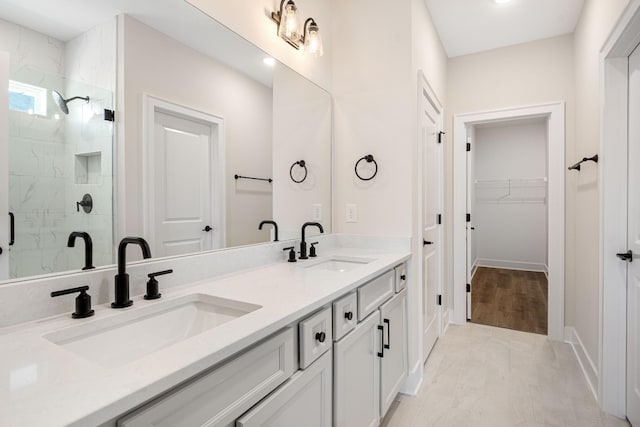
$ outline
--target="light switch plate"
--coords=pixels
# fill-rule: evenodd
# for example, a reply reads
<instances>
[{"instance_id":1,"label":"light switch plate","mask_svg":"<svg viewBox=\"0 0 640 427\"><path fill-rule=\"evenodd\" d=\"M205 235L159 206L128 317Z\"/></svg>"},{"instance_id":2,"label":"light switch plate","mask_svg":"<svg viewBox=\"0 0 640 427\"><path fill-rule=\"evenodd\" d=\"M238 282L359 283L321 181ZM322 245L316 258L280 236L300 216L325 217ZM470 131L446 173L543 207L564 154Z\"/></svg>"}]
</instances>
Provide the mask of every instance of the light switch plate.
<instances>
[{"instance_id":1,"label":"light switch plate","mask_svg":"<svg viewBox=\"0 0 640 427\"><path fill-rule=\"evenodd\" d=\"M355 204L347 204L346 207L346 222L350 223L354 223L357 222L357 205Z\"/></svg>"},{"instance_id":2,"label":"light switch plate","mask_svg":"<svg viewBox=\"0 0 640 427\"><path fill-rule=\"evenodd\" d=\"M322 204L313 204L312 207L312 219L315 221L322 221Z\"/></svg>"}]
</instances>

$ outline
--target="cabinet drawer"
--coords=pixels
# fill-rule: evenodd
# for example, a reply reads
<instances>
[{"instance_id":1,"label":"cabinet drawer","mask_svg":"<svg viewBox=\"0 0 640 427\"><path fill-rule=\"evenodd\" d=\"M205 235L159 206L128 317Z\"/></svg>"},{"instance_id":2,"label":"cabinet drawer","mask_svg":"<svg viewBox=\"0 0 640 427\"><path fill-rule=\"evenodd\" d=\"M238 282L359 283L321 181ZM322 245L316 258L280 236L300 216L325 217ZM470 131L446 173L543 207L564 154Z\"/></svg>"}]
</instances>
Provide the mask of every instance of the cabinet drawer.
<instances>
[{"instance_id":1,"label":"cabinet drawer","mask_svg":"<svg viewBox=\"0 0 640 427\"><path fill-rule=\"evenodd\" d=\"M389 298L394 295L395 291L394 283L395 279L395 274L394 270L390 270L374 279L361 287L357 289L358 303L358 320L361 321L374 311L377 310L380 305Z\"/></svg>"},{"instance_id":2,"label":"cabinet drawer","mask_svg":"<svg viewBox=\"0 0 640 427\"><path fill-rule=\"evenodd\" d=\"M236 427L298 427L302 425L306 427L332 427L332 352L328 351L308 368L297 372L284 384L239 419L236 423Z\"/></svg>"},{"instance_id":3,"label":"cabinet drawer","mask_svg":"<svg viewBox=\"0 0 640 427\"><path fill-rule=\"evenodd\" d=\"M406 288L407 268L406 262L402 264L395 267L395 293L401 292L401 291Z\"/></svg>"},{"instance_id":4,"label":"cabinet drawer","mask_svg":"<svg viewBox=\"0 0 640 427\"><path fill-rule=\"evenodd\" d=\"M357 323L357 298L356 293L351 293L333 303L333 336L334 342L338 340L355 327Z\"/></svg>"},{"instance_id":5,"label":"cabinet drawer","mask_svg":"<svg viewBox=\"0 0 640 427\"><path fill-rule=\"evenodd\" d=\"M299 323L300 368L305 369L315 360L332 346L332 319L331 308L326 308L304 320Z\"/></svg>"},{"instance_id":6,"label":"cabinet drawer","mask_svg":"<svg viewBox=\"0 0 640 427\"><path fill-rule=\"evenodd\" d=\"M227 426L291 376L295 369L294 330L288 327L282 332L215 369L193 380L189 383L155 400L117 421L117 427L131 427L152 426L156 427L193 426Z\"/></svg>"}]
</instances>

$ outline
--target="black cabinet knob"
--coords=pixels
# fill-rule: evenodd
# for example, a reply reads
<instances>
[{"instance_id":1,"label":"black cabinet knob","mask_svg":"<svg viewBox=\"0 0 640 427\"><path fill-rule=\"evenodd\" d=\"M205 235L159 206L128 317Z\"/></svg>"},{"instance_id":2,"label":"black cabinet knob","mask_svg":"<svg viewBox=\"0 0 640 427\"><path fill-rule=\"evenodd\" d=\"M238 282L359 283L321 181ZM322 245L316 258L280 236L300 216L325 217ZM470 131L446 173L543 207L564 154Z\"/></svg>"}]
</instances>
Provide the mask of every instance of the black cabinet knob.
<instances>
[{"instance_id":1,"label":"black cabinet knob","mask_svg":"<svg viewBox=\"0 0 640 427\"><path fill-rule=\"evenodd\" d=\"M344 316L347 320L351 321L353 318L353 312L349 311L350 312L345 312Z\"/></svg>"},{"instance_id":2,"label":"black cabinet knob","mask_svg":"<svg viewBox=\"0 0 640 427\"><path fill-rule=\"evenodd\" d=\"M325 332L319 332L315 334L315 339L321 343L324 343L326 339L326 335Z\"/></svg>"},{"instance_id":3,"label":"black cabinet knob","mask_svg":"<svg viewBox=\"0 0 640 427\"><path fill-rule=\"evenodd\" d=\"M402 275L401 274L400 279L404 281L405 279L406 281L406 275Z\"/></svg>"},{"instance_id":4,"label":"black cabinet knob","mask_svg":"<svg viewBox=\"0 0 640 427\"><path fill-rule=\"evenodd\" d=\"M212 227L208 225L201 231L210 232L212 229Z\"/></svg>"}]
</instances>

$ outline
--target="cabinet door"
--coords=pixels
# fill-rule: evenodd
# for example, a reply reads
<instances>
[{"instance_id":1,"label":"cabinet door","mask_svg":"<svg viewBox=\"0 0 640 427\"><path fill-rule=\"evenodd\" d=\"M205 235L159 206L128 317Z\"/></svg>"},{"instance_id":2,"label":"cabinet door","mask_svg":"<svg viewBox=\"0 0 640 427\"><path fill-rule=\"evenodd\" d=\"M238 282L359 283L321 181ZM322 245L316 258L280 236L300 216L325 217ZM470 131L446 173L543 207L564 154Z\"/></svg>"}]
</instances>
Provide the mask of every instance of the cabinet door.
<instances>
[{"instance_id":1,"label":"cabinet door","mask_svg":"<svg viewBox=\"0 0 640 427\"><path fill-rule=\"evenodd\" d=\"M176 390L168 393L117 421L117 427L188 427L195 426L218 427L232 425L236 419L291 376L295 369L294 333L291 327L252 348L206 374L202 375Z\"/></svg>"},{"instance_id":2,"label":"cabinet door","mask_svg":"<svg viewBox=\"0 0 640 427\"><path fill-rule=\"evenodd\" d=\"M407 376L408 371L407 352L407 313L406 290L403 290L380 308L381 318L384 329L384 356L380 361L381 365L380 396L381 418L387 412L399 390Z\"/></svg>"},{"instance_id":3,"label":"cabinet door","mask_svg":"<svg viewBox=\"0 0 640 427\"><path fill-rule=\"evenodd\" d=\"M379 389L380 359L377 354L381 351L382 332L379 328L380 313L376 311L359 324L355 329L339 341L334 344L334 427L368 427L377 426L379 422L379 404L380 400Z\"/></svg>"},{"instance_id":4,"label":"cabinet door","mask_svg":"<svg viewBox=\"0 0 640 427\"><path fill-rule=\"evenodd\" d=\"M302 424L306 427L332 427L332 351L330 350L305 370L298 371L283 385L238 420L236 427L298 427Z\"/></svg>"}]
</instances>

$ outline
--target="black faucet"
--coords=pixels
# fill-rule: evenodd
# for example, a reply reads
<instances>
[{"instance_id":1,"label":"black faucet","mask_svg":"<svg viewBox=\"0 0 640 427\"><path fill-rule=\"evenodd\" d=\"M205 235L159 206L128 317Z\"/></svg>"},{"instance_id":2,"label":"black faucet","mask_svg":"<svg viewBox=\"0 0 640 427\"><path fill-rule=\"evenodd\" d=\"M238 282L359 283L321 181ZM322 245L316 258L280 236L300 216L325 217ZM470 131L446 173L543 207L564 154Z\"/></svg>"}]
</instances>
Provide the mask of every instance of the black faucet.
<instances>
[{"instance_id":1,"label":"black faucet","mask_svg":"<svg viewBox=\"0 0 640 427\"><path fill-rule=\"evenodd\" d=\"M278 226L276 222L271 220L263 220L259 225L259 230L262 230L263 225L266 224L272 224L274 228L275 237L273 241L275 242L279 241L278 238Z\"/></svg>"},{"instance_id":2,"label":"black faucet","mask_svg":"<svg viewBox=\"0 0 640 427\"><path fill-rule=\"evenodd\" d=\"M314 226L318 227L321 233L325 233L321 224L317 222L307 222L303 224L302 228L301 237L300 250L300 254L299 259L308 259L307 252L307 245L305 239L305 228L309 226Z\"/></svg>"},{"instance_id":3,"label":"black faucet","mask_svg":"<svg viewBox=\"0 0 640 427\"><path fill-rule=\"evenodd\" d=\"M111 304L112 308L124 308L132 305L133 301L129 299L129 276L126 272L126 246L130 243L140 245L144 259L152 258L148 243L142 237L125 237L120 241L118 249L118 273L115 277L115 301Z\"/></svg>"},{"instance_id":4,"label":"black faucet","mask_svg":"<svg viewBox=\"0 0 640 427\"><path fill-rule=\"evenodd\" d=\"M87 232L80 232L74 231L69 235L68 240L67 247L74 247L76 238L79 237L84 240L85 248L85 266L81 269L83 270L95 269L92 262L92 250L93 252L92 244L92 240L90 236Z\"/></svg>"}]
</instances>

